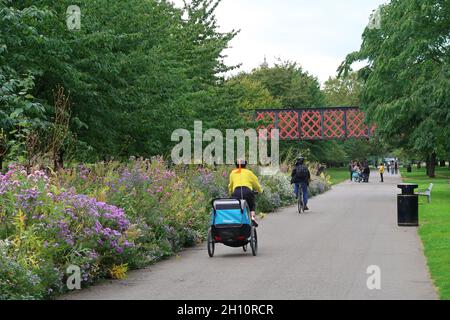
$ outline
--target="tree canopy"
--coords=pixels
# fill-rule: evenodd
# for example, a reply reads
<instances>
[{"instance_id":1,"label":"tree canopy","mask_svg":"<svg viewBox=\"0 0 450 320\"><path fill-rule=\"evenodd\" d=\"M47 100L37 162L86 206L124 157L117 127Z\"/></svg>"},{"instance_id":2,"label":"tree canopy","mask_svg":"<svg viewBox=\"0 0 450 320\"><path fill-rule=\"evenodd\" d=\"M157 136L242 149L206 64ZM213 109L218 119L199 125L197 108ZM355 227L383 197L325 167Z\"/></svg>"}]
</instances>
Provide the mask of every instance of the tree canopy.
<instances>
[{"instance_id":1,"label":"tree canopy","mask_svg":"<svg viewBox=\"0 0 450 320\"><path fill-rule=\"evenodd\" d=\"M326 104L328 106L359 106L360 102L360 97L363 85L359 79L357 73L353 72L344 77L330 77L324 84L323 92L324 92Z\"/></svg>"},{"instance_id":2,"label":"tree canopy","mask_svg":"<svg viewBox=\"0 0 450 320\"><path fill-rule=\"evenodd\" d=\"M340 69L341 74L345 74L350 70L353 62L367 60L368 64L357 73L364 83L362 94L362 106L370 119L377 122L377 132L393 146L414 150L428 159L428 163L434 168L436 155L448 156L450 148L449 135L450 137L450 54L449 50L450 40L450 2L445 0L420 1L416 0L394 0L380 8L381 20L379 28L366 28L363 34L363 42L359 51L349 54ZM431 170L429 174L433 176L435 171Z\"/></svg>"},{"instance_id":3,"label":"tree canopy","mask_svg":"<svg viewBox=\"0 0 450 320\"><path fill-rule=\"evenodd\" d=\"M287 61L280 61L272 67L261 66L246 76L257 81L264 85L273 97L281 102L281 107L286 108L294 108L317 107L323 106L324 98L318 79L307 72L295 62Z\"/></svg>"},{"instance_id":4,"label":"tree canopy","mask_svg":"<svg viewBox=\"0 0 450 320\"><path fill-rule=\"evenodd\" d=\"M13 159L29 157L35 150L61 157L73 156L75 161L94 161L104 159L168 154L172 146L171 133L178 128L193 129L194 120L202 120L204 129L215 128L220 130L252 127L251 115L255 109L278 108L302 108L332 106L361 106L366 112L369 122L376 122L378 136L381 142L430 159L450 156L449 127L449 27L449 1L395 0L380 9L381 23L379 27L365 29L360 50L350 54L340 68L340 77L327 80L322 89L317 78L306 71L296 62L280 60L272 66L265 64L248 73L242 73L226 78L237 66L225 66L223 53L238 31L221 32L214 13L221 0L192 0L180 10L167 0L132 0L111 2L106 0L14 0L0 0L0 166L4 156ZM282 149L310 149L317 160L339 162L361 156L361 150L376 151L375 143L366 150L365 141L302 142L283 143ZM66 22L68 5L78 5L81 10L81 30L68 30ZM71 117L67 130L60 126L66 123L58 104L67 100ZM355 61L367 61L367 66L356 73L349 71ZM61 155L49 150L49 145L58 145ZM51 142L56 136L65 141Z\"/></svg>"},{"instance_id":5,"label":"tree canopy","mask_svg":"<svg viewBox=\"0 0 450 320\"><path fill-rule=\"evenodd\" d=\"M2 98L1 121L8 140L15 136L15 119L26 112L35 120L48 121L52 119L53 92L59 84L69 93L73 117L70 126L78 141L90 146L93 151L86 154L92 160L110 157L147 156L166 153L170 145L171 132L175 129L192 127L194 119L204 119L202 115L205 109L218 110L230 96L223 88L223 73L233 68L224 65L222 53L236 33L233 29L228 33L219 32L214 12L220 1L200 0L193 1L183 9L177 9L170 2L153 0L105 1L52 1L48 0L28 1L16 1L0 0L0 48L2 91L6 93ZM69 31L66 24L66 9L74 3L81 8L81 31ZM230 128L232 121L223 114L214 114L227 120Z\"/></svg>"}]
</instances>

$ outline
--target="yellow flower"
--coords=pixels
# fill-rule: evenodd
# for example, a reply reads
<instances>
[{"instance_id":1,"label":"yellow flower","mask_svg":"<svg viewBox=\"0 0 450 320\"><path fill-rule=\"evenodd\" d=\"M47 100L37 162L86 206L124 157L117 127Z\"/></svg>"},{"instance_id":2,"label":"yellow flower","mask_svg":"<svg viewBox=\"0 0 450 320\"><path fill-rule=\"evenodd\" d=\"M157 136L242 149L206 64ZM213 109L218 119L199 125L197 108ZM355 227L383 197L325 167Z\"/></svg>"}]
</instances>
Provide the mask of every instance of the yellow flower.
<instances>
[{"instance_id":1,"label":"yellow flower","mask_svg":"<svg viewBox=\"0 0 450 320\"><path fill-rule=\"evenodd\" d=\"M128 270L128 264L122 264L120 265L113 265L111 269L109 271L111 278L119 280L126 278Z\"/></svg>"},{"instance_id":2,"label":"yellow flower","mask_svg":"<svg viewBox=\"0 0 450 320\"><path fill-rule=\"evenodd\" d=\"M109 192L109 187L105 186L107 187L102 188L101 190L97 191L97 195L96 197L98 201L102 202L106 202L107 194L108 190Z\"/></svg>"},{"instance_id":3,"label":"yellow flower","mask_svg":"<svg viewBox=\"0 0 450 320\"><path fill-rule=\"evenodd\" d=\"M25 225L26 215L19 209L18 215L16 216L15 221L15 225L19 232L20 233L24 231L25 229Z\"/></svg>"}]
</instances>

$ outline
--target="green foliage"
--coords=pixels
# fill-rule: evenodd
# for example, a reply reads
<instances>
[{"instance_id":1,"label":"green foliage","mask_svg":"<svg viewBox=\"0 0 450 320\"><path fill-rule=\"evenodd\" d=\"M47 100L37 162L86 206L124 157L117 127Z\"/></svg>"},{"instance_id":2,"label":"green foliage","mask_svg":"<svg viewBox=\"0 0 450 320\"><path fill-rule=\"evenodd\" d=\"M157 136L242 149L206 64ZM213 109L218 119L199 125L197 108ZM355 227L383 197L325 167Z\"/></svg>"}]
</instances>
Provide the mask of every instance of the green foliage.
<instances>
[{"instance_id":1,"label":"green foliage","mask_svg":"<svg viewBox=\"0 0 450 320\"><path fill-rule=\"evenodd\" d=\"M26 48L35 48L40 46L47 40L39 33L38 26L52 16L47 10L40 10L35 7L20 10L5 6L9 2L2 0L0 4L0 19L1 23L0 42L0 126L3 138L0 150L0 158L7 154L17 157L24 155L26 151L27 138L33 131L45 129L49 126L45 112L45 106L32 95L35 85L35 77L39 75L39 71L31 67L24 67L34 58Z\"/></svg>"},{"instance_id":2,"label":"green foliage","mask_svg":"<svg viewBox=\"0 0 450 320\"><path fill-rule=\"evenodd\" d=\"M40 107L38 111L43 112L42 105L47 109L46 116L34 114L33 120L49 118L53 101L53 91L59 84L69 92L73 118L70 129L76 134L78 147L91 146L90 152L77 149L78 160L92 160L103 158L163 154L169 152L171 144L170 138L173 129L190 127L194 119L208 121L202 112L208 110L217 111L210 116L232 129L233 120L228 116L237 110L228 90L221 88L222 74L231 68L224 65L221 53L235 35L235 30L228 33L219 32L214 12L220 1L199 0L193 1L183 10L177 9L168 1L144 0L116 1L112 3L106 0L52 1L48 0L30 1L1 1L2 20L9 22L0 24L0 57L2 66L0 73L0 87L10 95L0 98L8 101L9 107L0 117L1 122L9 121L7 132L17 129L17 123L10 122L11 114L17 118L29 109ZM81 31L68 31L66 24L66 8L74 3L81 8ZM24 92L18 104L13 93ZM89 158L80 159L85 153ZM39 101L42 107L34 102Z\"/></svg>"},{"instance_id":3,"label":"green foliage","mask_svg":"<svg viewBox=\"0 0 450 320\"><path fill-rule=\"evenodd\" d=\"M267 88L260 82L249 77L244 74L233 78L226 82L227 86L235 88L238 92L237 91L238 99L238 105L240 109L247 111L249 110L262 109L281 108L281 102L273 97Z\"/></svg>"},{"instance_id":4,"label":"green foliage","mask_svg":"<svg viewBox=\"0 0 450 320\"><path fill-rule=\"evenodd\" d=\"M267 67L263 66L254 70L249 75L241 74L240 78L247 77L262 84L269 92L274 99L279 100L282 108L294 108L315 107L322 106L324 102L324 97L317 79L306 72L295 62L286 61L277 63L274 67Z\"/></svg>"},{"instance_id":5,"label":"green foliage","mask_svg":"<svg viewBox=\"0 0 450 320\"><path fill-rule=\"evenodd\" d=\"M1 240L0 241L0 300L29 300L42 298L41 288L37 286L40 282L40 278L31 271L27 269L7 255L9 244Z\"/></svg>"},{"instance_id":6,"label":"green foliage","mask_svg":"<svg viewBox=\"0 0 450 320\"><path fill-rule=\"evenodd\" d=\"M362 89L362 83L357 77L357 73L351 73L346 77L342 77L330 78L325 82L323 92L325 96L326 105L331 107L336 106L360 106L360 96Z\"/></svg>"},{"instance_id":7,"label":"green foliage","mask_svg":"<svg viewBox=\"0 0 450 320\"><path fill-rule=\"evenodd\" d=\"M442 0L425 1L411 0L396 0L381 7L381 28L366 29L363 35L363 42L359 51L348 55L340 70L343 75L348 71L353 62L367 60L369 64L359 72L360 79L364 80L364 88L362 94L362 105L370 120L376 121L378 134L387 142L393 146L413 150L421 154L423 158L436 154L448 157L450 128L448 124L450 120L450 55L449 51L450 37L450 6L448 1Z\"/></svg>"}]
</instances>

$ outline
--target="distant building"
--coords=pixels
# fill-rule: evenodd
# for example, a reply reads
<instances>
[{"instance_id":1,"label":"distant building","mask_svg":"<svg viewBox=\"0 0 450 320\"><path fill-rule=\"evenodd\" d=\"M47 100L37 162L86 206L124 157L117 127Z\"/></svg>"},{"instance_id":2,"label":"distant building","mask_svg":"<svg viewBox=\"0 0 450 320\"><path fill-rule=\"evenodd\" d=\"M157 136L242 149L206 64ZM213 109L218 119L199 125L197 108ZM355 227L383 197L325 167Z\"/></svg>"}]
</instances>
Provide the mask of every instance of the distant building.
<instances>
[{"instance_id":1,"label":"distant building","mask_svg":"<svg viewBox=\"0 0 450 320\"><path fill-rule=\"evenodd\" d=\"M269 66L267 62L266 56L264 56L264 61L261 65L261 68L268 68Z\"/></svg>"}]
</instances>

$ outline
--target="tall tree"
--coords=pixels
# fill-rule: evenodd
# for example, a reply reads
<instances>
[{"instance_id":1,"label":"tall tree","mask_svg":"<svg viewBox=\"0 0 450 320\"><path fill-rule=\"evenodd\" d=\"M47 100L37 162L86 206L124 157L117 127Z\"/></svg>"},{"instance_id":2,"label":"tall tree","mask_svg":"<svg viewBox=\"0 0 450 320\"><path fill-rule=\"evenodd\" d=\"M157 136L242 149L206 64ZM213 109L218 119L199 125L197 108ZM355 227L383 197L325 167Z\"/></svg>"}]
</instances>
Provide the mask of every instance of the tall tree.
<instances>
[{"instance_id":1,"label":"tall tree","mask_svg":"<svg viewBox=\"0 0 450 320\"><path fill-rule=\"evenodd\" d=\"M362 81L359 80L357 73L353 72L344 77L330 77L324 84L323 92L325 96L325 101L327 106L359 106L360 102L360 97L362 89Z\"/></svg>"},{"instance_id":2,"label":"tall tree","mask_svg":"<svg viewBox=\"0 0 450 320\"><path fill-rule=\"evenodd\" d=\"M228 70L223 61L222 52L237 32L232 31L228 33L219 32L214 12L220 1L202 0L193 1L183 9L177 9L169 1L147 0L110 1L106 0L62 0L57 2L50 0L20 0L7 2L14 10L49 9L52 13L52 17L39 25L41 36L39 45L22 45L20 40L10 48L12 52L19 53L28 59L15 60L10 53L8 61L16 68L23 66L36 72L32 93L47 107L47 113L52 113L53 90L59 85L63 86L70 95L73 118L71 129L77 133L78 138L94 148L89 160L112 157L126 157L131 155L148 156L167 152L170 147L170 138L173 130L191 124L203 107L190 98L197 93L209 95L218 93L214 88L224 81L219 74ZM81 10L81 31L69 31L66 24L66 11L69 5L77 4ZM214 102L219 100L209 99L211 108L215 107Z\"/></svg>"},{"instance_id":3,"label":"tall tree","mask_svg":"<svg viewBox=\"0 0 450 320\"><path fill-rule=\"evenodd\" d=\"M40 32L39 27L52 16L48 10L40 10L35 7L29 7L25 9L18 9L8 6L9 1L0 0L0 131L0 169L1 169L4 157L8 154L18 157L26 156L27 139L38 130L48 128L49 124L44 105L32 95L35 85L35 78L39 76L39 71L27 62L34 58L33 52L26 48L37 48L47 42Z\"/></svg>"},{"instance_id":4,"label":"tall tree","mask_svg":"<svg viewBox=\"0 0 450 320\"><path fill-rule=\"evenodd\" d=\"M244 74L233 78L226 82L226 85L231 88L235 88L238 96L238 102L239 108L246 111L250 110L261 109L280 108L281 104L280 100L274 98L266 87L260 82L256 80L252 79Z\"/></svg>"},{"instance_id":5,"label":"tall tree","mask_svg":"<svg viewBox=\"0 0 450 320\"><path fill-rule=\"evenodd\" d=\"M434 177L434 170L436 155L440 150L448 148L450 132L450 54L450 2L446 0L432 0L428 1L412 0L393 0L388 4L380 7L381 21L379 27L367 27L363 34L363 42L359 51L349 54L340 68L340 73L344 74L350 70L353 62L367 60L369 64L358 72L365 85L362 94L362 105L370 119L375 120L378 125L377 131L393 146L412 149L422 154L427 160L429 177Z\"/></svg>"},{"instance_id":6,"label":"tall tree","mask_svg":"<svg viewBox=\"0 0 450 320\"><path fill-rule=\"evenodd\" d=\"M283 108L293 108L316 107L323 106L324 100L324 96L320 89L320 85L317 78L304 71L298 64L294 62L287 61L277 63L272 67L267 67L263 66L254 70L249 76L263 84L274 98L280 100Z\"/></svg>"}]
</instances>

